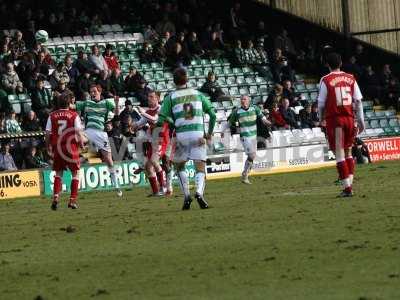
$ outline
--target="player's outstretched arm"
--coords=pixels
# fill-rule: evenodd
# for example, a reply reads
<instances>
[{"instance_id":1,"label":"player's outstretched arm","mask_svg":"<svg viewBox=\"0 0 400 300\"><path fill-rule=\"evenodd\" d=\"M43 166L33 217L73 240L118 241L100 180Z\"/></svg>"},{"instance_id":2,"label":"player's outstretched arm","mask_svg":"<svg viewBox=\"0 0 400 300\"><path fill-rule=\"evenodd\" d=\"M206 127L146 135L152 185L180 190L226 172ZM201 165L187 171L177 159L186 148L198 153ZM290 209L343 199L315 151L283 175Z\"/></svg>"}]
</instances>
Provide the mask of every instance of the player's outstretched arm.
<instances>
[{"instance_id":1,"label":"player's outstretched arm","mask_svg":"<svg viewBox=\"0 0 400 300\"><path fill-rule=\"evenodd\" d=\"M51 117L48 117L47 124L46 122L45 135L45 140L46 148L48 152L49 155L52 156L52 152L51 139L52 126Z\"/></svg>"},{"instance_id":2,"label":"player's outstretched arm","mask_svg":"<svg viewBox=\"0 0 400 300\"><path fill-rule=\"evenodd\" d=\"M157 126L160 127L162 126L164 122L167 122L174 125L172 113L172 109L171 100L169 95L165 96L165 97L159 112L158 117Z\"/></svg>"},{"instance_id":3,"label":"player's outstretched arm","mask_svg":"<svg viewBox=\"0 0 400 300\"><path fill-rule=\"evenodd\" d=\"M356 115L357 124L357 128L358 134L362 133L364 131L365 127L364 115L362 102L361 99L359 99L354 101L354 108Z\"/></svg>"}]
</instances>

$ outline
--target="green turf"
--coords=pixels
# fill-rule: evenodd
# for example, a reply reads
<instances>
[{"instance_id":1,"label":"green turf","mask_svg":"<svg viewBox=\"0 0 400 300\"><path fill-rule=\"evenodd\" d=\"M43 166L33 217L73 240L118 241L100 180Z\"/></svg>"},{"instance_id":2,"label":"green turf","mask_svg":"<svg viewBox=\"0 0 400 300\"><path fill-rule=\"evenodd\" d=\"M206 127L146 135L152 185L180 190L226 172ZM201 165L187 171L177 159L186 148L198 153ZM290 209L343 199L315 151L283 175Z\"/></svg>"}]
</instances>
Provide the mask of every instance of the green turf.
<instances>
[{"instance_id":1,"label":"green turf","mask_svg":"<svg viewBox=\"0 0 400 300\"><path fill-rule=\"evenodd\" d=\"M399 162L366 166L359 168L355 187L357 195L350 200L336 199L339 188L332 183L337 175L334 168L309 172L252 177L253 185L244 186L236 179L208 181L206 194L212 209L201 211L195 202L191 211L181 212L181 198L155 199L146 198L146 189L134 189L124 194L125 199L117 199L113 193L100 193L82 194L80 201L81 207L76 211L67 210L64 205L56 212L49 211L49 199L0 201L0 299L63 299L320 299L400 299L400 243ZM75 232L66 232L68 226L74 228Z\"/></svg>"}]
</instances>

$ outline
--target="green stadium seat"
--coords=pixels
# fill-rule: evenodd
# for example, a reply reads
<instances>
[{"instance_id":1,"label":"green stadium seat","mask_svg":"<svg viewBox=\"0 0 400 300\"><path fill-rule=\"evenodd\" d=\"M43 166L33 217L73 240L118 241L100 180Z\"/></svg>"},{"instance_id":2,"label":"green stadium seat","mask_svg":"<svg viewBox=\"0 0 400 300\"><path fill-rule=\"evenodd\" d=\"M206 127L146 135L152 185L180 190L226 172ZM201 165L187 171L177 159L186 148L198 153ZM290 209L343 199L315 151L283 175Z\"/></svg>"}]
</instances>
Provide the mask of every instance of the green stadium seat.
<instances>
[{"instance_id":1,"label":"green stadium seat","mask_svg":"<svg viewBox=\"0 0 400 300\"><path fill-rule=\"evenodd\" d=\"M238 88L235 86L233 88L232 86L229 90L229 94L233 96L240 95L239 92Z\"/></svg>"},{"instance_id":2,"label":"green stadium seat","mask_svg":"<svg viewBox=\"0 0 400 300\"><path fill-rule=\"evenodd\" d=\"M252 85L256 84L255 78L251 76L249 76L245 78L245 82L250 85Z\"/></svg>"},{"instance_id":3,"label":"green stadium seat","mask_svg":"<svg viewBox=\"0 0 400 300\"><path fill-rule=\"evenodd\" d=\"M222 104L223 108L228 109L228 108L232 108L233 106L233 102L230 100L226 100L222 102Z\"/></svg>"},{"instance_id":4,"label":"green stadium seat","mask_svg":"<svg viewBox=\"0 0 400 300\"><path fill-rule=\"evenodd\" d=\"M167 80L172 80L173 78L173 74L170 72L165 72L164 74L164 78Z\"/></svg>"},{"instance_id":5,"label":"green stadium seat","mask_svg":"<svg viewBox=\"0 0 400 300\"><path fill-rule=\"evenodd\" d=\"M243 76L238 76L236 79L236 84L239 85L243 85L245 82L245 80Z\"/></svg>"},{"instance_id":6,"label":"green stadium seat","mask_svg":"<svg viewBox=\"0 0 400 300\"><path fill-rule=\"evenodd\" d=\"M298 92L304 92L306 89L306 87L304 83L296 83L295 86L295 90Z\"/></svg>"},{"instance_id":7,"label":"green stadium seat","mask_svg":"<svg viewBox=\"0 0 400 300\"><path fill-rule=\"evenodd\" d=\"M249 94L252 95L256 95L258 94L258 90L257 86L250 86L249 90Z\"/></svg>"},{"instance_id":8,"label":"green stadium seat","mask_svg":"<svg viewBox=\"0 0 400 300\"><path fill-rule=\"evenodd\" d=\"M225 151L225 147L223 143L221 142L217 142L213 143L213 148L214 152L219 153L224 153Z\"/></svg>"},{"instance_id":9,"label":"green stadium seat","mask_svg":"<svg viewBox=\"0 0 400 300\"><path fill-rule=\"evenodd\" d=\"M264 95L268 95L269 93L268 86L266 85L260 85L259 88L259 94Z\"/></svg>"},{"instance_id":10,"label":"green stadium seat","mask_svg":"<svg viewBox=\"0 0 400 300\"><path fill-rule=\"evenodd\" d=\"M220 85L222 87L227 85L226 79L223 77L219 78L217 80L218 85Z\"/></svg>"},{"instance_id":11,"label":"green stadium seat","mask_svg":"<svg viewBox=\"0 0 400 300\"><path fill-rule=\"evenodd\" d=\"M365 111L368 111L373 109L373 102L371 101L363 101L363 107Z\"/></svg>"},{"instance_id":12,"label":"green stadium seat","mask_svg":"<svg viewBox=\"0 0 400 300\"><path fill-rule=\"evenodd\" d=\"M390 118L396 115L396 111L394 110L389 110L385 111L385 116L388 118Z\"/></svg>"},{"instance_id":13,"label":"green stadium seat","mask_svg":"<svg viewBox=\"0 0 400 300\"><path fill-rule=\"evenodd\" d=\"M400 135L400 128L398 125L397 127L393 127L394 134L396 135Z\"/></svg>"},{"instance_id":14,"label":"green stadium seat","mask_svg":"<svg viewBox=\"0 0 400 300\"><path fill-rule=\"evenodd\" d=\"M380 118L378 119L385 118L386 118L385 111L375 111L375 118Z\"/></svg>"},{"instance_id":15,"label":"green stadium seat","mask_svg":"<svg viewBox=\"0 0 400 300\"><path fill-rule=\"evenodd\" d=\"M393 128L389 127L385 127L384 129L383 127L385 135L390 136L392 136L396 134Z\"/></svg>"},{"instance_id":16,"label":"green stadium seat","mask_svg":"<svg viewBox=\"0 0 400 300\"><path fill-rule=\"evenodd\" d=\"M236 67L232 69L233 74L237 76L238 75L243 75L242 69L237 67Z\"/></svg>"},{"instance_id":17,"label":"green stadium seat","mask_svg":"<svg viewBox=\"0 0 400 300\"><path fill-rule=\"evenodd\" d=\"M370 123L371 128L374 129L379 128L380 126L380 125L378 120L371 120Z\"/></svg>"},{"instance_id":18,"label":"green stadium seat","mask_svg":"<svg viewBox=\"0 0 400 300\"><path fill-rule=\"evenodd\" d=\"M374 111L366 111L365 114L365 118L368 119L372 119L376 116L375 115Z\"/></svg>"},{"instance_id":19,"label":"green stadium seat","mask_svg":"<svg viewBox=\"0 0 400 300\"><path fill-rule=\"evenodd\" d=\"M241 87L239 90L239 94L242 95L249 95L249 89L246 87Z\"/></svg>"},{"instance_id":20,"label":"green stadium seat","mask_svg":"<svg viewBox=\"0 0 400 300\"><path fill-rule=\"evenodd\" d=\"M223 72L225 75L233 75L233 70L228 66L229 67L224 67Z\"/></svg>"},{"instance_id":21,"label":"green stadium seat","mask_svg":"<svg viewBox=\"0 0 400 300\"><path fill-rule=\"evenodd\" d=\"M384 128L389 127L389 124L387 119L381 119L379 123L381 128Z\"/></svg>"},{"instance_id":22,"label":"green stadium seat","mask_svg":"<svg viewBox=\"0 0 400 300\"><path fill-rule=\"evenodd\" d=\"M154 80L158 80L157 81L165 79L164 78L164 73L161 71L156 71L158 72L154 73Z\"/></svg>"},{"instance_id":23,"label":"green stadium seat","mask_svg":"<svg viewBox=\"0 0 400 300\"><path fill-rule=\"evenodd\" d=\"M389 121L389 126L394 127L398 127L400 125L398 120L395 116L395 118L391 118Z\"/></svg>"},{"instance_id":24,"label":"green stadium seat","mask_svg":"<svg viewBox=\"0 0 400 300\"><path fill-rule=\"evenodd\" d=\"M226 80L226 82L228 86L234 86L236 85L236 81L235 77L227 77Z\"/></svg>"},{"instance_id":25,"label":"green stadium seat","mask_svg":"<svg viewBox=\"0 0 400 300\"><path fill-rule=\"evenodd\" d=\"M368 120L365 120L365 129L370 129L371 128L370 124Z\"/></svg>"}]
</instances>

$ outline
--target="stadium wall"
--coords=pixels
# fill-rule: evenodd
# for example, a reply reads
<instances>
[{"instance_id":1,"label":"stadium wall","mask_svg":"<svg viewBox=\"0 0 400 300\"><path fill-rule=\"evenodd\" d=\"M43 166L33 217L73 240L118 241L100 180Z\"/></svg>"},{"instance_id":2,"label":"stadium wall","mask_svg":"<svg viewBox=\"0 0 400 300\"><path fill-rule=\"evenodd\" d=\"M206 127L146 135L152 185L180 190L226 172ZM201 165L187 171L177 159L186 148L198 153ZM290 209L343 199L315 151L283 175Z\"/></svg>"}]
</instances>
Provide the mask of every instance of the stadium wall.
<instances>
[{"instance_id":1,"label":"stadium wall","mask_svg":"<svg viewBox=\"0 0 400 300\"><path fill-rule=\"evenodd\" d=\"M400 54L400 0L375 0L371 1L365 0L331 0L327 1L319 0L254 0L257 2L262 3L274 8L291 14L324 27L335 31L344 33L343 10L342 3L348 2L349 28L350 34L355 38L367 43L394 53Z\"/></svg>"}]
</instances>

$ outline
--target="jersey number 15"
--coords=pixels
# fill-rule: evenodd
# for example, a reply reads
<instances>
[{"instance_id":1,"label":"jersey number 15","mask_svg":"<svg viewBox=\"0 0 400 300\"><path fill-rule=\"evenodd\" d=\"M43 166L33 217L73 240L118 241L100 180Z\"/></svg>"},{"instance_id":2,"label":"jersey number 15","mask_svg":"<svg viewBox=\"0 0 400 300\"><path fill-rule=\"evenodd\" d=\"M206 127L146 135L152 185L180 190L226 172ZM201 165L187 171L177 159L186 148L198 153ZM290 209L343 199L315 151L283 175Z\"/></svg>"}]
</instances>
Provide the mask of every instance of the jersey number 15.
<instances>
[{"instance_id":1,"label":"jersey number 15","mask_svg":"<svg viewBox=\"0 0 400 300\"><path fill-rule=\"evenodd\" d=\"M351 89L349 86L345 86L343 87L335 87L336 100L337 106L347 106L352 104L352 100Z\"/></svg>"}]
</instances>

